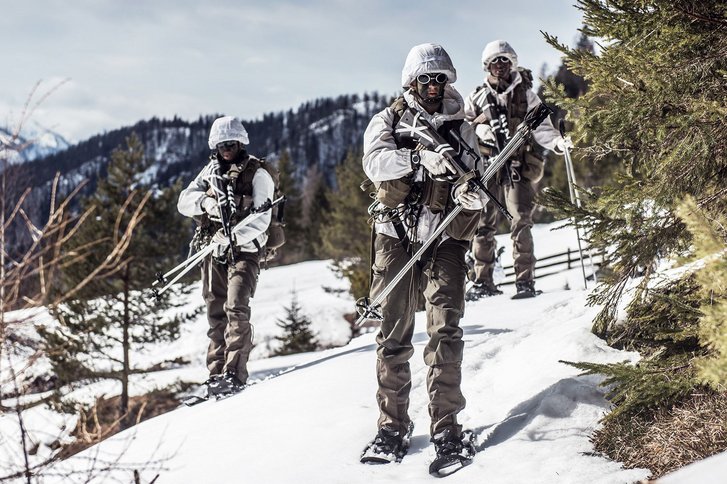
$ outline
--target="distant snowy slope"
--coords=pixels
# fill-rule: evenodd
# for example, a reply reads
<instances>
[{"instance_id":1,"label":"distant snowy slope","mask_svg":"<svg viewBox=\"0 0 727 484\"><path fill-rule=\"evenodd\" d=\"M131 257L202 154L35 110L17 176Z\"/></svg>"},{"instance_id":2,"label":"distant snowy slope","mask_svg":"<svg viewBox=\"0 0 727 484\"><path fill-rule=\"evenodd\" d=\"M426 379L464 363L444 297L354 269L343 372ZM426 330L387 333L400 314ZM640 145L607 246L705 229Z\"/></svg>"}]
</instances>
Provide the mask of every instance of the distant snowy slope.
<instances>
[{"instance_id":1,"label":"distant snowy slope","mask_svg":"<svg viewBox=\"0 0 727 484\"><path fill-rule=\"evenodd\" d=\"M44 129L38 125L32 125L23 130L19 137L14 137L10 131L4 128L0 127L0 146L3 156L7 156L9 163L21 163L41 158L63 150L70 146L69 142L59 134L50 130Z\"/></svg>"},{"instance_id":2,"label":"distant snowy slope","mask_svg":"<svg viewBox=\"0 0 727 484\"><path fill-rule=\"evenodd\" d=\"M354 339L343 347L315 353L260 359L250 362L251 381L258 381L241 394L219 402L207 402L192 408L182 408L147 421L60 464L52 470L64 474L67 470L78 474L44 482L85 482L88 466L116 459L125 468L111 475L104 474L91 482L130 482L131 467L145 463L141 482L149 482L158 473L160 483L420 483L433 481L426 471L433 452L429 441L426 376L428 370L421 357L426 340L425 313L418 313L412 362L411 416L416 426L410 452L400 465L365 466L357 462L362 448L375 434L378 411L375 396L375 342L373 332ZM479 451L474 463L446 480L450 483L557 483L627 484L649 476L649 470L624 470L619 463L591 455L589 436L608 407L596 377L578 377L579 371L558 360L612 362L633 359L638 355L609 348L590 332L591 322L598 309L585 307L586 292L579 288L580 269L538 280L538 287L546 292L533 300L512 301L507 294L468 304L462 323L466 341L462 388L468 403L461 416L463 426L475 429L480 435ZM308 263L264 272L253 306L253 317L261 330L272 322L263 318L268 297L277 299L277 306L288 304L292 278L302 302L320 301L316 310L306 307L315 322L328 320L332 296L321 289L321 281L329 276L321 263ZM536 237L539 255L562 251L561 241L552 243L545 230L539 231ZM342 306L337 311L351 307L352 300L341 296ZM562 232L552 238L553 241L560 241ZM201 380L203 369L194 370Z\"/></svg>"}]
</instances>

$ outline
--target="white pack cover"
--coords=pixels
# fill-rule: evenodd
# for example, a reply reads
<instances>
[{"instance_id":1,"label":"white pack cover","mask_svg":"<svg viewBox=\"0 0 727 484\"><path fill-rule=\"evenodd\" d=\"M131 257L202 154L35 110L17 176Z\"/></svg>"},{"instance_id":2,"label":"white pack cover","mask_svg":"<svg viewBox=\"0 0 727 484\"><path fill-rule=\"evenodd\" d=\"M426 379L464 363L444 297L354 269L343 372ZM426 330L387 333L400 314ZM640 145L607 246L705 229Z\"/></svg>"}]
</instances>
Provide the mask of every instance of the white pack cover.
<instances>
[{"instance_id":1,"label":"white pack cover","mask_svg":"<svg viewBox=\"0 0 727 484\"><path fill-rule=\"evenodd\" d=\"M456 71L448 54L441 45L429 43L425 43L413 47L407 56L402 72L402 87L407 88L414 80L418 75L426 73L442 73L446 74L450 83L456 82L457 76Z\"/></svg>"},{"instance_id":2,"label":"white pack cover","mask_svg":"<svg viewBox=\"0 0 727 484\"><path fill-rule=\"evenodd\" d=\"M248 133L240 121L240 120L232 116L226 116L216 119L213 123L208 140L209 149L213 149L220 143L226 141L238 141L245 145L249 144Z\"/></svg>"}]
</instances>

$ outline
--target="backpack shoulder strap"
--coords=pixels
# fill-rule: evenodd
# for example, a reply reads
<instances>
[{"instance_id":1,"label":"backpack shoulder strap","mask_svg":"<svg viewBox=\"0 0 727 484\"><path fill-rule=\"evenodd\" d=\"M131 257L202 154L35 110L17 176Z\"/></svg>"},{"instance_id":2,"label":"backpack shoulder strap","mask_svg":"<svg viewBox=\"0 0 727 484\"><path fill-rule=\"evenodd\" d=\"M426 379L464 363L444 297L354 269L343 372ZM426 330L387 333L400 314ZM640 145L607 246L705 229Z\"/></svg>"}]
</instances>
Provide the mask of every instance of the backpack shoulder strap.
<instances>
[{"instance_id":1,"label":"backpack shoulder strap","mask_svg":"<svg viewBox=\"0 0 727 484\"><path fill-rule=\"evenodd\" d=\"M244 165L238 168L236 186L239 190L241 195L252 196L252 181L257 170L261 165L261 161L250 155Z\"/></svg>"},{"instance_id":2,"label":"backpack shoulder strap","mask_svg":"<svg viewBox=\"0 0 727 484\"><path fill-rule=\"evenodd\" d=\"M403 95L396 98L392 103L390 107L394 115L392 126L396 127L403 114L408 107Z\"/></svg>"},{"instance_id":3,"label":"backpack shoulder strap","mask_svg":"<svg viewBox=\"0 0 727 484\"><path fill-rule=\"evenodd\" d=\"M533 86L533 77L531 69L521 68L521 67L517 69L521 76L522 80L522 85L525 89L530 90Z\"/></svg>"}]
</instances>

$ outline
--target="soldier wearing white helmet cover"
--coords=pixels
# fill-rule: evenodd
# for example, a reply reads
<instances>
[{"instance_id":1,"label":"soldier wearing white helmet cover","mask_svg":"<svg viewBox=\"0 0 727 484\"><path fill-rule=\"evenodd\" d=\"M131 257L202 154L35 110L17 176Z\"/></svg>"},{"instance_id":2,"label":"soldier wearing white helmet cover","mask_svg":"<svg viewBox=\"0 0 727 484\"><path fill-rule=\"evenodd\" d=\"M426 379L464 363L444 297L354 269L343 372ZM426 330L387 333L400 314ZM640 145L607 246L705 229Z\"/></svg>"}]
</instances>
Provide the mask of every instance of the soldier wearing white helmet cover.
<instances>
[{"instance_id":1,"label":"soldier wearing white helmet cover","mask_svg":"<svg viewBox=\"0 0 727 484\"><path fill-rule=\"evenodd\" d=\"M466 405L460 387L463 349L462 332L459 323L464 311L465 253L483 205L479 195L472 193L443 177L455 173L449 161L439 153L427 150L396 128L404 113L411 113L425 120L444 137L455 131L473 149L477 144L475 133L464 120L464 101L451 84L456 81L456 71L447 52L437 44L420 44L411 49L403 66L401 84L405 91L392 105L373 117L364 135L363 168L369 179L388 195L384 203L398 211L394 217L376 221L372 274L371 297L375 298L400 271L414 252L435 230L438 224L455 205L454 198L458 199L464 209L438 241L434 242L422 257L384 300L381 309L383 320L377 338L377 366L378 388L376 396L380 411L377 436L365 450L360 461L366 463L385 463L401 459L406 452L411 421L408 411L411 374L408 361L413 354L414 315L421 294L425 300L429 341L424 350L424 360L430 369L427 378L429 396L430 432L438 455L460 466L467 458L462 429L456 416ZM481 164L477 154L475 164Z\"/></svg>"},{"instance_id":2,"label":"soldier wearing white helmet cover","mask_svg":"<svg viewBox=\"0 0 727 484\"><path fill-rule=\"evenodd\" d=\"M466 118L474 128L479 140L481 154L485 160L497 154L529 110L541 103L532 89L532 75L530 71L519 67L517 53L505 40L497 40L487 44L482 55L482 65L487 74L484 84L469 94L465 101ZM536 260L532 235L532 214L535 207L536 183L543 177L543 160L533 142L526 144L510 158L509 162L498 175L491 180L489 190L503 198L508 211L512 214L511 233L516 281L516 299L534 297L539 293L534 286L534 269ZM495 252L496 210L491 204L482 211L476 234L473 240L472 251L475 260L474 285L467 294L467 300L475 300L481 297L502 294L493 281L493 273L496 257ZM547 118L532 134L535 142L544 148L563 152L564 144L569 142L561 137Z\"/></svg>"},{"instance_id":3,"label":"soldier wearing white helmet cover","mask_svg":"<svg viewBox=\"0 0 727 484\"><path fill-rule=\"evenodd\" d=\"M232 189L232 196L238 221L243 219L253 207L259 207L274 197L274 182L270 174L261 165L261 161L247 153L245 147L249 142L247 131L238 119L230 115L215 120L211 128L208 143L212 153L210 161L179 196L178 209L181 214L194 218L198 225L195 241L201 246L211 243L216 244L215 252L204 259L202 269L202 292L207 308L209 346L207 354L207 364L210 377L205 383L209 395L222 395L242 390L248 377L247 362L253 346L253 331L250 321L250 300L254 294L260 269L259 263L267 238L266 232L271 221L271 211L265 212L257 219L226 236L221 226L220 203L226 194L215 189L215 177L223 179ZM234 244L230 248L230 238Z\"/></svg>"}]
</instances>

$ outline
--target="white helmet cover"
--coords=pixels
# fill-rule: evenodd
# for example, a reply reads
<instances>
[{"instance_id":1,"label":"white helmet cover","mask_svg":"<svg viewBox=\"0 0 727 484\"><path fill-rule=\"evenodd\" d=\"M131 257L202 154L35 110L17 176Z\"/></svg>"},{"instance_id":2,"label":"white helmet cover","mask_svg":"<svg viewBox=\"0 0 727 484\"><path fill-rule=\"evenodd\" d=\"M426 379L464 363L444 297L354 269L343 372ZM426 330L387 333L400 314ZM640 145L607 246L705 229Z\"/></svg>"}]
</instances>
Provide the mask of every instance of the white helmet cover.
<instances>
[{"instance_id":1,"label":"white helmet cover","mask_svg":"<svg viewBox=\"0 0 727 484\"><path fill-rule=\"evenodd\" d=\"M428 43L413 46L407 57L402 72L402 86L407 89L418 75L426 73L443 73L447 75L449 83L454 83L457 78L456 71L448 54L441 45Z\"/></svg>"},{"instance_id":2,"label":"white helmet cover","mask_svg":"<svg viewBox=\"0 0 727 484\"><path fill-rule=\"evenodd\" d=\"M487 44L483 50L482 57L483 69L487 72L490 63L497 57L503 56L509 59L511 63L511 69L515 70L518 66L518 58L516 53L509 43L503 40L496 40Z\"/></svg>"},{"instance_id":3,"label":"white helmet cover","mask_svg":"<svg viewBox=\"0 0 727 484\"><path fill-rule=\"evenodd\" d=\"M214 149L219 143L226 141L238 141L244 145L249 144L248 134L240 120L232 116L225 116L217 119L213 122L208 139L208 144L210 149Z\"/></svg>"}]
</instances>

